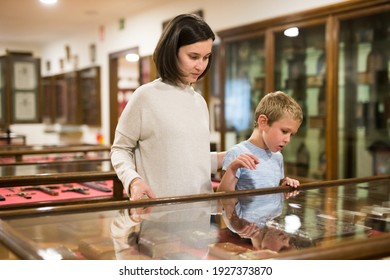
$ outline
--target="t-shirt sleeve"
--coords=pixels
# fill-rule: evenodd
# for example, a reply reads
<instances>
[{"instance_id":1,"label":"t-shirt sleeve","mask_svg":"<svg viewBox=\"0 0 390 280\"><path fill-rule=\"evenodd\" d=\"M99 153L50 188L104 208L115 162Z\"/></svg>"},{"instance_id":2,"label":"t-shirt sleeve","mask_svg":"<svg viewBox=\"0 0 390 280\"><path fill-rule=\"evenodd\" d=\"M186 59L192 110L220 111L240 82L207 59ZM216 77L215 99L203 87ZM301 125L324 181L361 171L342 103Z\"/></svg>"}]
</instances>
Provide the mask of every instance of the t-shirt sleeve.
<instances>
[{"instance_id":1,"label":"t-shirt sleeve","mask_svg":"<svg viewBox=\"0 0 390 280\"><path fill-rule=\"evenodd\" d=\"M236 159L239 155L240 153L237 151L238 150L233 148L227 151L223 160L222 166L222 170L226 171L226 170L230 163ZM241 172L241 168L238 168L238 169L235 175L238 179L239 177Z\"/></svg>"}]
</instances>

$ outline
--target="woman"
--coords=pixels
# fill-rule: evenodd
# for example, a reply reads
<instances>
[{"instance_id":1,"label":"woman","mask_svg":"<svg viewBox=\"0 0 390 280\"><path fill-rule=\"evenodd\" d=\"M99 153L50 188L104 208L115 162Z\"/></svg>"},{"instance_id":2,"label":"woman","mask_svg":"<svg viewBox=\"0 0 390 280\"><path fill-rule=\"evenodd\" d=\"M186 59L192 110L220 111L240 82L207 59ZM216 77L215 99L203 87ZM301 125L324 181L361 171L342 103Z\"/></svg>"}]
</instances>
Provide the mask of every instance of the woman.
<instances>
[{"instance_id":1,"label":"woman","mask_svg":"<svg viewBox=\"0 0 390 280\"><path fill-rule=\"evenodd\" d=\"M198 16L190 14L184 14L176 17L168 24L160 38L153 56L160 78L139 87L133 94L121 115L116 130L114 142L111 151L111 161L116 172L131 200L136 200L146 197L153 198L180 195L186 195L212 192L211 179L211 173L220 168L224 153L210 153L209 115L207 105L203 97L193 89L191 85L204 76L210 67L212 47L215 36L213 32L206 22Z\"/></svg>"}]
</instances>

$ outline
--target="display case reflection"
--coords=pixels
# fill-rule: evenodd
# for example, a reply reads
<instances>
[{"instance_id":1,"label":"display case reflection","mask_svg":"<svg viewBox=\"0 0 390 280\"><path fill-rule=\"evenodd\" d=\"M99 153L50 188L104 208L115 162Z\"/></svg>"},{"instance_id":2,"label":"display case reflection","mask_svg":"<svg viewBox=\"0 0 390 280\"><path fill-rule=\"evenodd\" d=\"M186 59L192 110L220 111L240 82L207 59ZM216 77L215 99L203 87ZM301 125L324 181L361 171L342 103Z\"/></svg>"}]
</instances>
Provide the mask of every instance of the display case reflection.
<instances>
[{"instance_id":1,"label":"display case reflection","mask_svg":"<svg viewBox=\"0 0 390 280\"><path fill-rule=\"evenodd\" d=\"M161 206L150 208L146 208L126 209L120 210L111 225L111 235L115 250L115 255L116 259L207 259L208 253L208 246L218 241L218 231L216 225L211 222L214 207L212 202L199 202L189 206L190 205Z\"/></svg>"}]
</instances>

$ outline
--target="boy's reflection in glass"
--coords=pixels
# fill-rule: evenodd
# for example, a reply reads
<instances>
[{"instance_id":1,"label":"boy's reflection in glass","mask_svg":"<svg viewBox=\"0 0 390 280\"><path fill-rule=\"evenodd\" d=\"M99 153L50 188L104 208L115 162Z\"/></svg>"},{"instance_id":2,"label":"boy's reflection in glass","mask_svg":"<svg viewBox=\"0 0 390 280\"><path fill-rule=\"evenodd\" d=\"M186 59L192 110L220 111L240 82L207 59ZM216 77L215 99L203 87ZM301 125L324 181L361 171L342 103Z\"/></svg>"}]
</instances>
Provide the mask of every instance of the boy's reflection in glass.
<instances>
[{"instance_id":1,"label":"boy's reflection in glass","mask_svg":"<svg viewBox=\"0 0 390 280\"><path fill-rule=\"evenodd\" d=\"M294 248L289 234L278 228L270 225L274 220L282 214L285 196L287 194L281 193L276 193L258 196L248 196L231 199L222 199L223 215L224 222L231 231L238 234L242 238L250 238L253 246L255 250L268 250L265 256L271 257L276 254L276 253ZM286 197L288 197L295 194L290 192Z\"/></svg>"},{"instance_id":2,"label":"boy's reflection in glass","mask_svg":"<svg viewBox=\"0 0 390 280\"><path fill-rule=\"evenodd\" d=\"M214 211L213 202L198 202L197 203L160 206L153 206L153 208L137 208L120 210L117 216L113 221L111 227L111 234L114 244L117 259L207 259L208 245L217 241L218 237L218 231L213 223L211 223L211 216Z\"/></svg>"}]
</instances>

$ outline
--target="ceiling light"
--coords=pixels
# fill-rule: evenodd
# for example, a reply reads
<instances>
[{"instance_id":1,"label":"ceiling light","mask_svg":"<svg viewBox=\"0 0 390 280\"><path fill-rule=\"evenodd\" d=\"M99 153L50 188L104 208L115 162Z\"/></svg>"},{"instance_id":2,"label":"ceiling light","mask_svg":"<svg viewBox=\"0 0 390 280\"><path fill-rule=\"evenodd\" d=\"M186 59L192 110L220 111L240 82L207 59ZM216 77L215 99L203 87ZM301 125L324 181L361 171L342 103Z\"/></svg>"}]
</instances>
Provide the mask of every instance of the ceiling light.
<instances>
[{"instance_id":1,"label":"ceiling light","mask_svg":"<svg viewBox=\"0 0 390 280\"><path fill-rule=\"evenodd\" d=\"M56 4L58 0L40 0L41 3L49 5Z\"/></svg>"},{"instance_id":2,"label":"ceiling light","mask_svg":"<svg viewBox=\"0 0 390 280\"><path fill-rule=\"evenodd\" d=\"M134 53L130 53L126 55L126 60L130 62L137 62L139 59L139 55Z\"/></svg>"},{"instance_id":3,"label":"ceiling light","mask_svg":"<svg viewBox=\"0 0 390 280\"><path fill-rule=\"evenodd\" d=\"M299 34L299 29L296 27L292 27L290 28L289 28L284 31L284 35L288 37L297 37Z\"/></svg>"}]
</instances>

